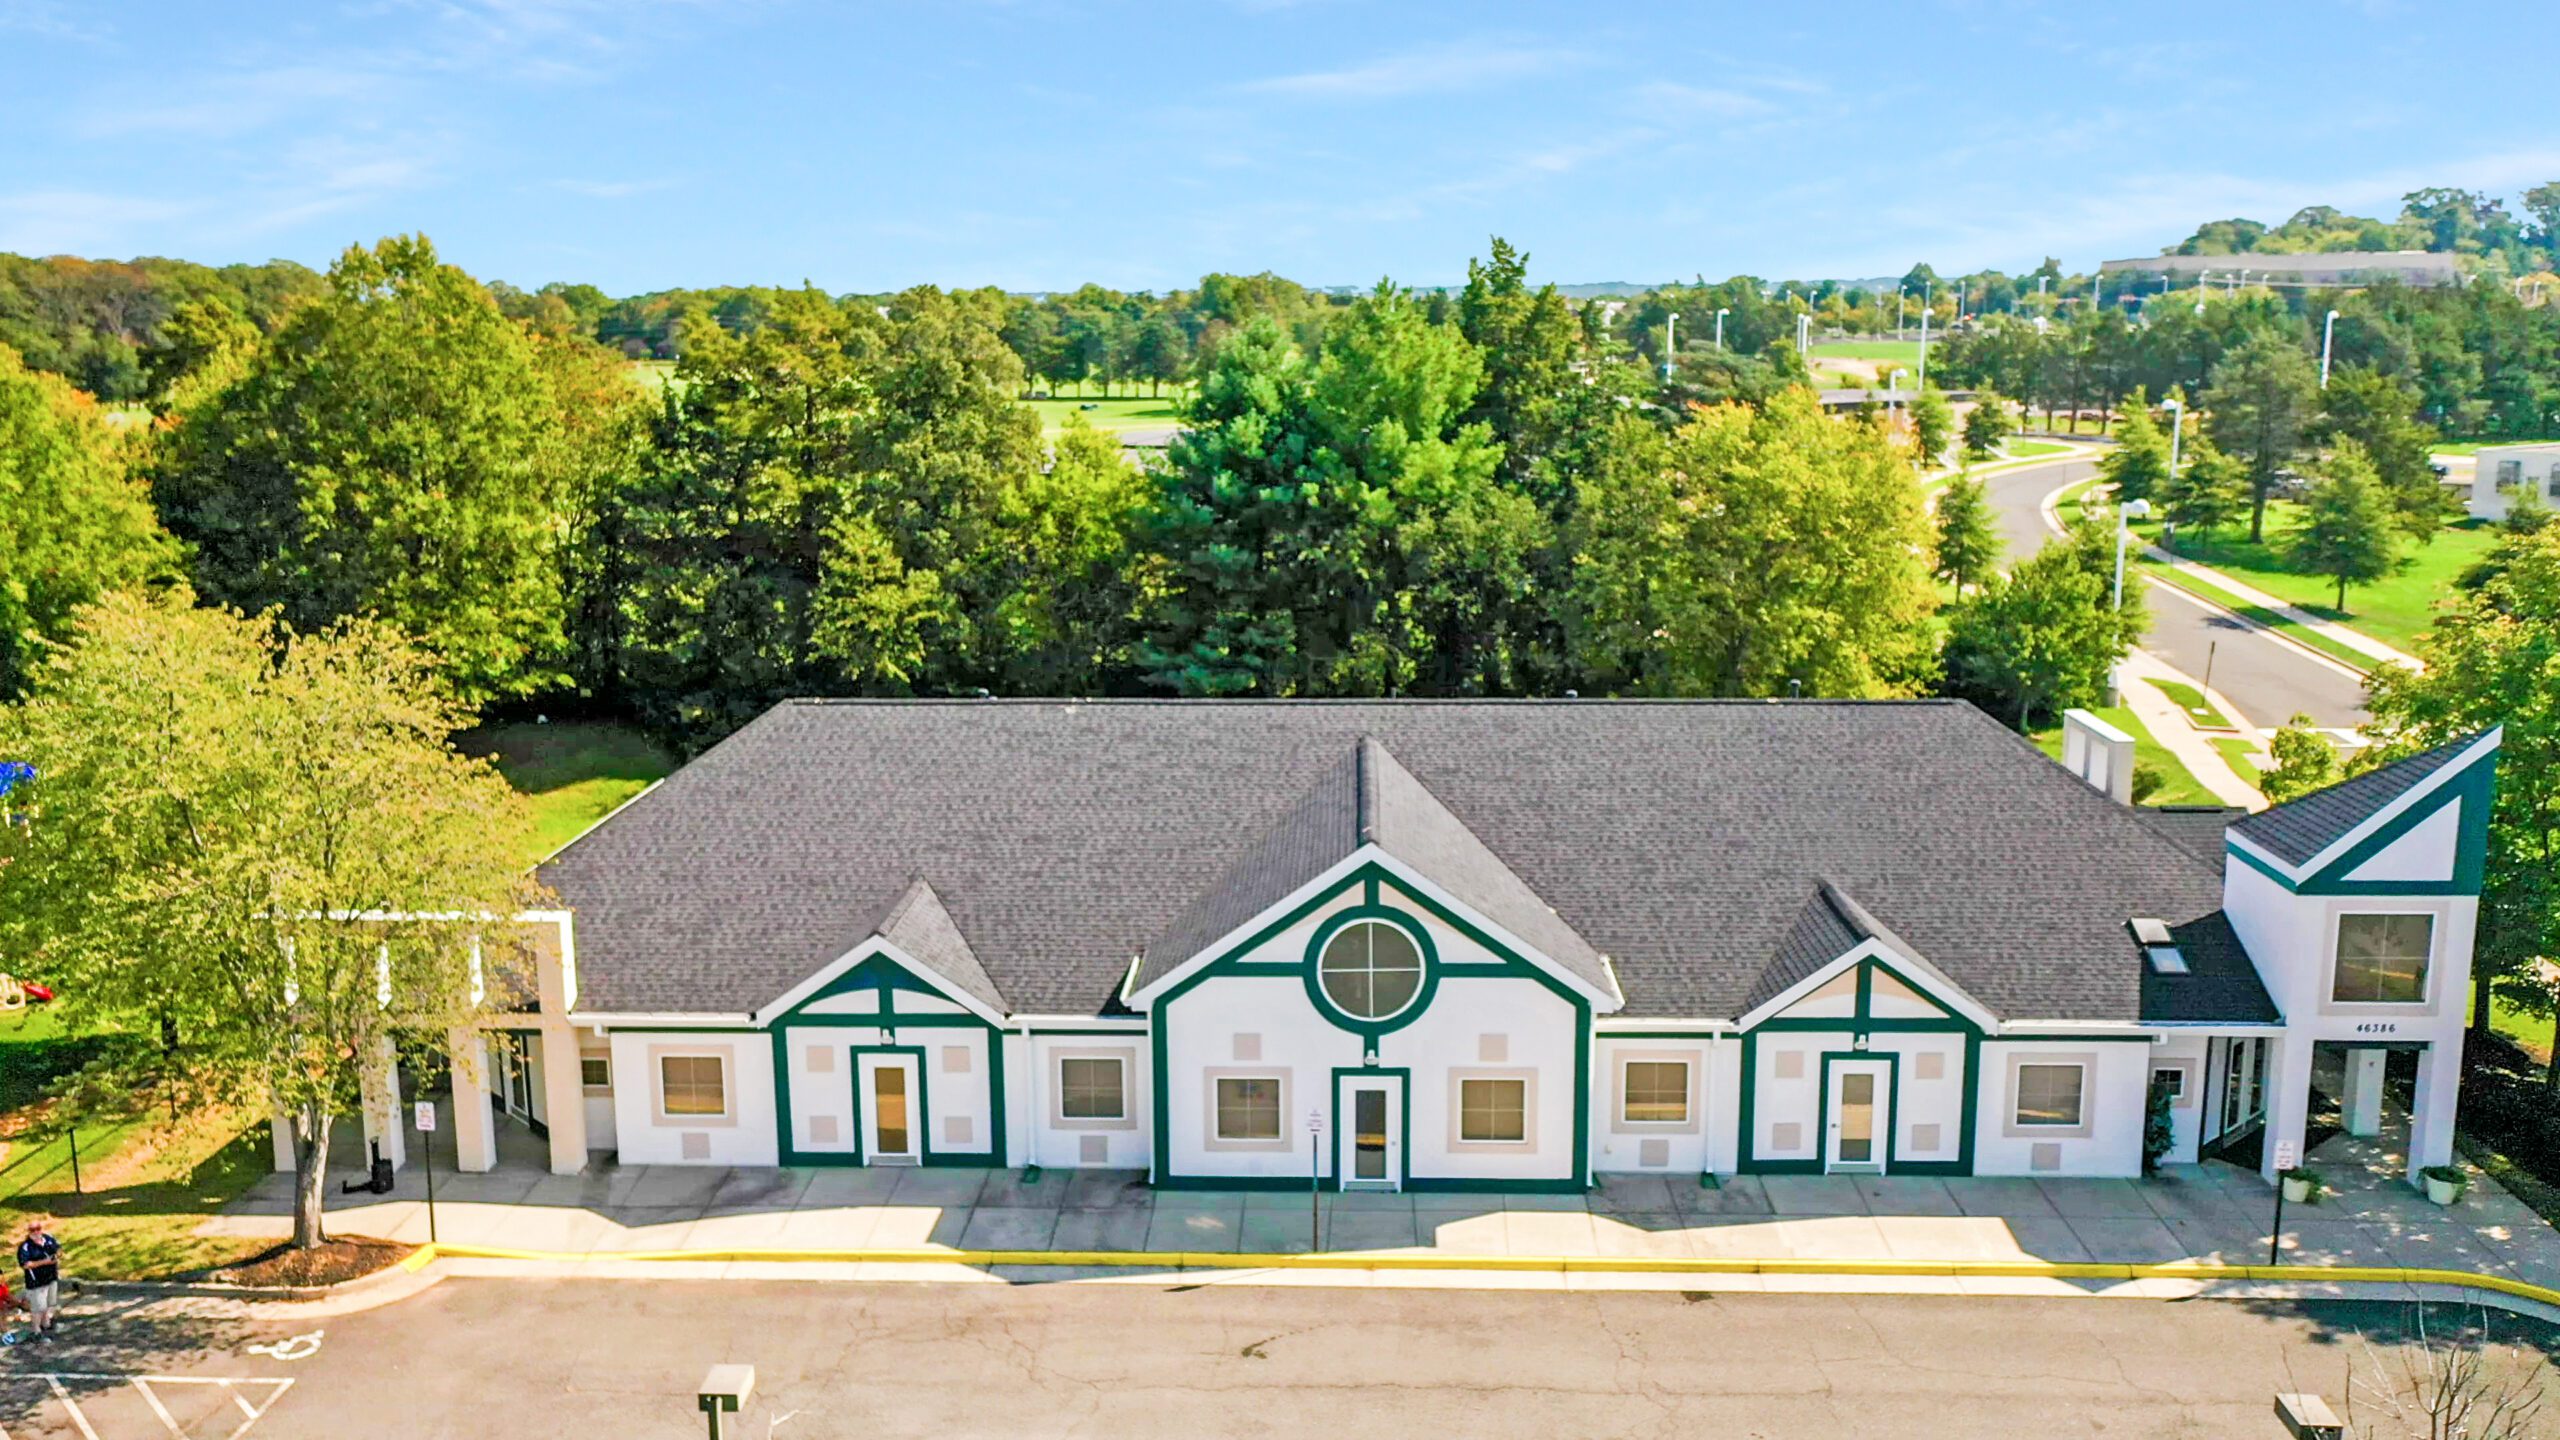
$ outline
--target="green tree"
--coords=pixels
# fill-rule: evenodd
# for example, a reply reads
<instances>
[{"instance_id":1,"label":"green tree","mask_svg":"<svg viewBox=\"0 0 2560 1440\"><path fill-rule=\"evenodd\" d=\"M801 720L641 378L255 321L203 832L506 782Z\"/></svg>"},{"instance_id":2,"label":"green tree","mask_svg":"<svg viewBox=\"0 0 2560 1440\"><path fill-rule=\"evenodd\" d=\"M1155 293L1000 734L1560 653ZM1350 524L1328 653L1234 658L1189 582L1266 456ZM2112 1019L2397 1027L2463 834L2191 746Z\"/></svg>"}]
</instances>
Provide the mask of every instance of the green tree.
<instances>
[{"instance_id":1,"label":"green tree","mask_svg":"<svg viewBox=\"0 0 2560 1440\"><path fill-rule=\"evenodd\" d=\"M2322 413L2313 430L2318 439L2333 445L2350 439L2362 448L2401 531L2420 544L2430 543L2443 524L2449 504L2432 466L2432 450L2438 435L2416 417L2419 396L2413 388L2383 372L2358 365L2335 370L2329 387L2321 393Z\"/></svg>"},{"instance_id":2,"label":"green tree","mask_svg":"<svg viewBox=\"0 0 2560 1440\"><path fill-rule=\"evenodd\" d=\"M2552 992L2535 981L2536 963L2560 955L2560 526L2546 526L2536 533L2501 537L2501 563L2478 589L2459 592L2415 647L2426 668L2378 667L2367 686L2377 759L2397 758L2504 726L2476 939L2473 1025L2486 1034L2492 991L2549 1014ZM2550 1080L2560 1089L2560 1070Z\"/></svg>"},{"instance_id":3,"label":"green tree","mask_svg":"<svg viewBox=\"0 0 2560 1440\"><path fill-rule=\"evenodd\" d=\"M2316 368L2298 345L2269 331L2253 335L2215 365L2205 398L2215 443L2244 464L2252 493L2250 540L2263 542L2265 505L2277 478L2301 452L2318 397Z\"/></svg>"},{"instance_id":4,"label":"green tree","mask_svg":"<svg viewBox=\"0 0 2560 1440\"><path fill-rule=\"evenodd\" d=\"M2208 436L2199 436L2176 474L2168 479L2163 488L2162 500L2168 519L2183 530L2191 527L2197 536L2199 552L2209 548L2212 531L2235 520L2249 505L2248 479L2244 465L2215 448Z\"/></svg>"},{"instance_id":5,"label":"green tree","mask_svg":"<svg viewBox=\"0 0 2560 1440\"><path fill-rule=\"evenodd\" d=\"M2302 522L2287 544L2288 562L2301 571L2333 577L2337 585L2336 609L2344 613L2346 590L2351 583L2369 583L2389 575L2400 562L2394 516L2385 501L2363 448L2353 440L2341 440L2326 463L2324 477L2314 483L2304 499Z\"/></svg>"},{"instance_id":6,"label":"green tree","mask_svg":"<svg viewBox=\"0 0 2560 1440\"><path fill-rule=\"evenodd\" d=\"M293 1121L297 1246L319 1244L329 1128L356 1103L360 1066L403 1035L444 1036L518 992L517 941L510 924L537 896L520 860L531 830L525 803L487 762L458 755L447 738L469 717L447 692L435 660L387 625L357 618L312 634L206 607L179 590L153 600L114 595L79 613L71 639L38 667L27 697L0 717L7 752L37 767L26 805L35 821L1 832L0 912L14 958L52 979L79 1028L150 1028L180 1039L191 1074L214 1091L264 1096Z\"/></svg>"},{"instance_id":7,"label":"green tree","mask_svg":"<svg viewBox=\"0 0 2560 1440\"><path fill-rule=\"evenodd\" d=\"M296 310L235 383L206 395L183 415L155 465L154 497L169 528L193 547L195 581L210 601L255 612L277 606L288 622L307 630L356 613L380 614L441 655L468 704L555 684L562 645L561 518L570 481L559 440L564 424L531 335L504 316L472 277L439 261L424 237L398 237L346 252L329 273L329 294Z\"/></svg>"},{"instance_id":8,"label":"green tree","mask_svg":"<svg viewBox=\"0 0 2560 1440\"><path fill-rule=\"evenodd\" d=\"M195 381L198 388L216 388L237 378L263 337L255 325L229 307L210 301L190 301L178 306L160 328L162 343L144 354L142 361L146 398L157 407L169 408L182 382Z\"/></svg>"},{"instance_id":9,"label":"green tree","mask_svg":"<svg viewBox=\"0 0 2560 1440\"><path fill-rule=\"evenodd\" d=\"M27 370L14 351L0 346L0 696L21 689L44 644L64 638L76 608L107 591L166 578L176 567L177 552L154 518L147 497L129 472L130 451L95 402L58 377Z\"/></svg>"},{"instance_id":10,"label":"green tree","mask_svg":"<svg viewBox=\"0 0 2560 1440\"><path fill-rule=\"evenodd\" d=\"M1943 392L1933 386L1922 389L1910 403L1909 416L1914 441L1915 463L1923 470L1932 469L1941 461L1954 432L1953 412Z\"/></svg>"},{"instance_id":11,"label":"green tree","mask_svg":"<svg viewBox=\"0 0 2560 1440\"><path fill-rule=\"evenodd\" d=\"M2270 739L2268 750L2275 767L2262 777L2261 788L2271 802L2283 803L2337 783L2342 774L2337 751L2329 739L2318 731L2309 715L2296 714Z\"/></svg>"},{"instance_id":12,"label":"green tree","mask_svg":"<svg viewBox=\"0 0 2560 1440\"><path fill-rule=\"evenodd\" d=\"M2119 504L2138 499L2151 500L2158 496L2168 477L2170 452L2167 438L2153 419L2150 404L2139 387L2125 398L2118 410L2117 445L2097 462L2101 478L2112 486L2113 500Z\"/></svg>"},{"instance_id":13,"label":"green tree","mask_svg":"<svg viewBox=\"0 0 2560 1440\"><path fill-rule=\"evenodd\" d=\"M1994 391L1982 390L1977 392L1973 405L1964 418L1962 432L1965 457L1977 461L1987 459L1996 453L2004 439L2015 430L2016 418L2011 403Z\"/></svg>"},{"instance_id":14,"label":"green tree","mask_svg":"<svg viewBox=\"0 0 2560 1440\"><path fill-rule=\"evenodd\" d=\"M1905 461L1874 426L1840 424L1823 414L1811 392L1791 388L1763 408L1734 405L1705 408L1669 435L1633 415L1615 422L1603 462L1582 486L1571 546L1577 558L1569 633L1589 687L1643 695L1731 696L1783 695L1799 680L1806 694L1851 697L1908 695L1928 685L1933 667L1927 620L1934 600L1924 559L1931 538Z\"/></svg>"},{"instance_id":15,"label":"green tree","mask_svg":"<svg viewBox=\"0 0 2560 1440\"><path fill-rule=\"evenodd\" d=\"M1986 484L1967 473L1949 482L1938 494L1936 506L1936 573L1962 593L1992 574L2000 561L2003 543L1988 502Z\"/></svg>"},{"instance_id":16,"label":"green tree","mask_svg":"<svg viewBox=\"0 0 2560 1440\"><path fill-rule=\"evenodd\" d=\"M999 506L997 552L1010 562L991 623L1003 661L1001 685L1009 694L1096 695L1112 689L1131 670L1135 622L1146 597L1146 583L1131 547L1152 479L1111 436L1071 416L1055 442L1053 463L1006 493Z\"/></svg>"},{"instance_id":17,"label":"green tree","mask_svg":"<svg viewBox=\"0 0 2560 1440\"><path fill-rule=\"evenodd\" d=\"M1948 693L1969 700L2023 732L2068 708L2102 703L2112 669L2130 648L2129 628L2111 603L2109 579L2091 565L2086 545L2067 539L2054 541L1950 609L1944 660Z\"/></svg>"},{"instance_id":18,"label":"green tree","mask_svg":"<svg viewBox=\"0 0 2560 1440\"><path fill-rule=\"evenodd\" d=\"M1572 401L1585 384L1575 365L1582 352L1581 327L1565 297L1551 284L1532 290L1526 281L1527 256L1495 236L1488 260L1469 262L1467 283L1456 298L1457 328L1482 356L1484 380L1465 412L1464 420L1481 423L1504 450L1503 473L1512 486L1524 486L1537 464L1557 447L1575 417Z\"/></svg>"},{"instance_id":19,"label":"green tree","mask_svg":"<svg viewBox=\"0 0 2560 1440\"><path fill-rule=\"evenodd\" d=\"M1311 377L1303 354L1273 317L1257 314L1218 345L1170 449L1170 463L1141 522L1145 548L1164 572L1165 595L1140 654L1152 683L1186 696L1298 694L1296 564L1303 546L1306 502L1298 479L1315 446L1304 427Z\"/></svg>"}]
</instances>

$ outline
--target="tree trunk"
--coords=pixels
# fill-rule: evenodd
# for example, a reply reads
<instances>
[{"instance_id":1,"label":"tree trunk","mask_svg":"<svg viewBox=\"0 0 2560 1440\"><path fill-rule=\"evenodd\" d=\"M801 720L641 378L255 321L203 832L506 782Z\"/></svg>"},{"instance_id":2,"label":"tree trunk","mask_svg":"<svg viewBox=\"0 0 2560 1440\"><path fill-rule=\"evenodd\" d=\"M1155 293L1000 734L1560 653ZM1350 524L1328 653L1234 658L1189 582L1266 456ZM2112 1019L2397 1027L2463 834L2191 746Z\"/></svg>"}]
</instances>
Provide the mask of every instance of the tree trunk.
<instances>
[{"instance_id":1,"label":"tree trunk","mask_svg":"<svg viewBox=\"0 0 2560 1440\"><path fill-rule=\"evenodd\" d=\"M297 1249L312 1249L325 1241L323 1218L327 1175L328 1139L332 1118L323 1106L307 1106L296 1116L294 1157L296 1169L294 1235L293 1243Z\"/></svg>"},{"instance_id":2,"label":"tree trunk","mask_svg":"<svg viewBox=\"0 0 2560 1440\"><path fill-rule=\"evenodd\" d=\"M2250 535L2250 544L2263 544L2263 521L2269 498L2269 482L2254 483Z\"/></svg>"},{"instance_id":3,"label":"tree trunk","mask_svg":"<svg viewBox=\"0 0 2560 1440\"><path fill-rule=\"evenodd\" d=\"M2485 1040L2490 1033L2492 1023L2493 977L2488 974L2475 971L2470 1028L2475 1039ZM2555 1058L2560 1058L2560 1044L2555 1044Z\"/></svg>"}]
</instances>

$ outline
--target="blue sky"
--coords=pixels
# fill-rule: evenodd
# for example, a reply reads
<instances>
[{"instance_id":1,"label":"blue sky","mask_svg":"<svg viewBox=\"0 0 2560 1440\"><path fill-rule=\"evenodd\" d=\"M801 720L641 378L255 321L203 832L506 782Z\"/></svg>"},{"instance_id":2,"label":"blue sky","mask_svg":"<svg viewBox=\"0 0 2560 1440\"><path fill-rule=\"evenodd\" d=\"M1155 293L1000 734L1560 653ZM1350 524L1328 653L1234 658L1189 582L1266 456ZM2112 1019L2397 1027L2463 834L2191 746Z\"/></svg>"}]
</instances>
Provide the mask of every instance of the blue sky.
<instances>
[{"instance_id":1,"label":"blue sky","mask_svg":"<svg viewBox=\"0 0 2560 1440\"><path fill-rule=\"evenodd\" d=\"M0 0L0 250L323 263L348 242L420 229L474 273L524 284L582 278L619 294L680 284L801 282L866 291L917 283L1174 288L1211 269L1276 270L1308 283L1446 282L1497 232L1528 249L1540 277L1572 281L1892 274L1923 258L1945 269L2150 253L2205 219L2241 214L2274 222L2309 202L2388 214L2402 191L2439 182L2512 193L2560 174L2560 132L2535 81L2500 99L2490 79L2495 40L2547 34L2541 5L2406 1L2123 6L2024 3L1548 5L1317 0L935 0L874 4L773 0L361 0L255 4Z\"/></svg>"}]
</instances>

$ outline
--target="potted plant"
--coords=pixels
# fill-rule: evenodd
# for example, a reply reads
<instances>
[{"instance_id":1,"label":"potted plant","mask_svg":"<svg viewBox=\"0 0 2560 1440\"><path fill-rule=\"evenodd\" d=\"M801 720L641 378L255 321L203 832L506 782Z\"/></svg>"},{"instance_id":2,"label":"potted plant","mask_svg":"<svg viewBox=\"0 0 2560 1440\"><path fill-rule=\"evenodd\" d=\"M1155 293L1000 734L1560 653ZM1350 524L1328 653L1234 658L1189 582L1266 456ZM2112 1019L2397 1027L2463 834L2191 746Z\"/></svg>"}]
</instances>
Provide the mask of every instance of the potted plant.
<instances>
[{"instance_id":1,"label":"potted plant","mask_svg":"<svg viewBox=\"0 0 2560 1440\"><path fill-rule=\"evenodd\" d=\"M2458 1166L2448 1164L2425 1167L2420 1171L2429 1200L2439 1206L2450 1206L2460 1201L2470 1184L2470 1175Z\"/></svg>"},{"instance_id":2,"label":"potted plant","mask_svg":"<svg viewBox=\"0 0 2560 1440\"><path fill-rule=\"evenodd\" d=\"M2285 1201L2296 1204L2315 1204L2326 1188L2324 1180L2317 1171L2307 1168L2297 1168L2285 1172L2280 1176Z\"/></svg>"}]
</instances>

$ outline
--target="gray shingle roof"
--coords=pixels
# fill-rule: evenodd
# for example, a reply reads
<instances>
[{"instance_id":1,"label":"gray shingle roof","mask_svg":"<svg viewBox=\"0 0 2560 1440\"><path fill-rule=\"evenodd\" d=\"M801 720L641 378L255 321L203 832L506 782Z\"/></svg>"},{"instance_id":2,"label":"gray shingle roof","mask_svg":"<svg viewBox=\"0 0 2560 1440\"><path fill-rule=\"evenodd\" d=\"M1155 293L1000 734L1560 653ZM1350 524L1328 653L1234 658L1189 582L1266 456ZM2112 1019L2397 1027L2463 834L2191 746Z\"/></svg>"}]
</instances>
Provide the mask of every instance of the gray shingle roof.
<instances>
[{"instance_id":1,"label":"gray shingle roof","mask_svg":"<svg viewBox=\"0 0 2560 1440\"><path fill-rule=\"evenodd\" d=\"M1818 882L1791 923L1781 935L1775 951L1756 978L1740 1009L1745 1013L1766 1004L1872 936L1839 901L1838 892L1827 882Z\"/></svg>"},{"instance_id":2,"label":"gray shingle roof","mask_svg":"<svg viewBox=\"0 0 2560 1440\"><path fill-rule=\"evenodd\" d=\"M1010 1011L1002 992L988 975L930 883L919 877L901 894L875 928L875 933L992 1010L1002 1013Z\"/></svg>"},{"instance_id":3,"label":"gray shingle roof","mask_svg":"<svg viewBox=\"0 0 2560 1440\"><path fill-rule=\"evenodd\" d=\"M2479 737L2473 735L2382 766L2240 820L2229 828L2293 865L2305 863L2443 767Z\"/></svg>"},{"instance_id":4,"label":"gray shingle roof","mask_svg":"<svg viewBox=\"0 0 2560 1440\"><path fill-rule=\"evenodd\" d=\"M1493 880L1485 855L1614 968L1630 1016L1734 1017L1826 877L1994 1012L2013 1018L2136 1019L2144 971L2124 924L2139 914L2187 925L2219 909L2220 871L2066 773L1976 709L1954 702L906 702L793 702L776 707L560 853L540 874L576 914L584 1009L741 1012L765 1003L870 933L863 924L925 875L992 983L1020 1012L1091 1013L1109 1008L1134 953L1216 921L1180 922L1212 893L1239 907L1316 863L1356 745L1372 737L1415 783L1406 844L1450 842L1444 886ZM1422 794L1474 836L1480 856L1435 830Z\"/></svg>"}]
</instances>

